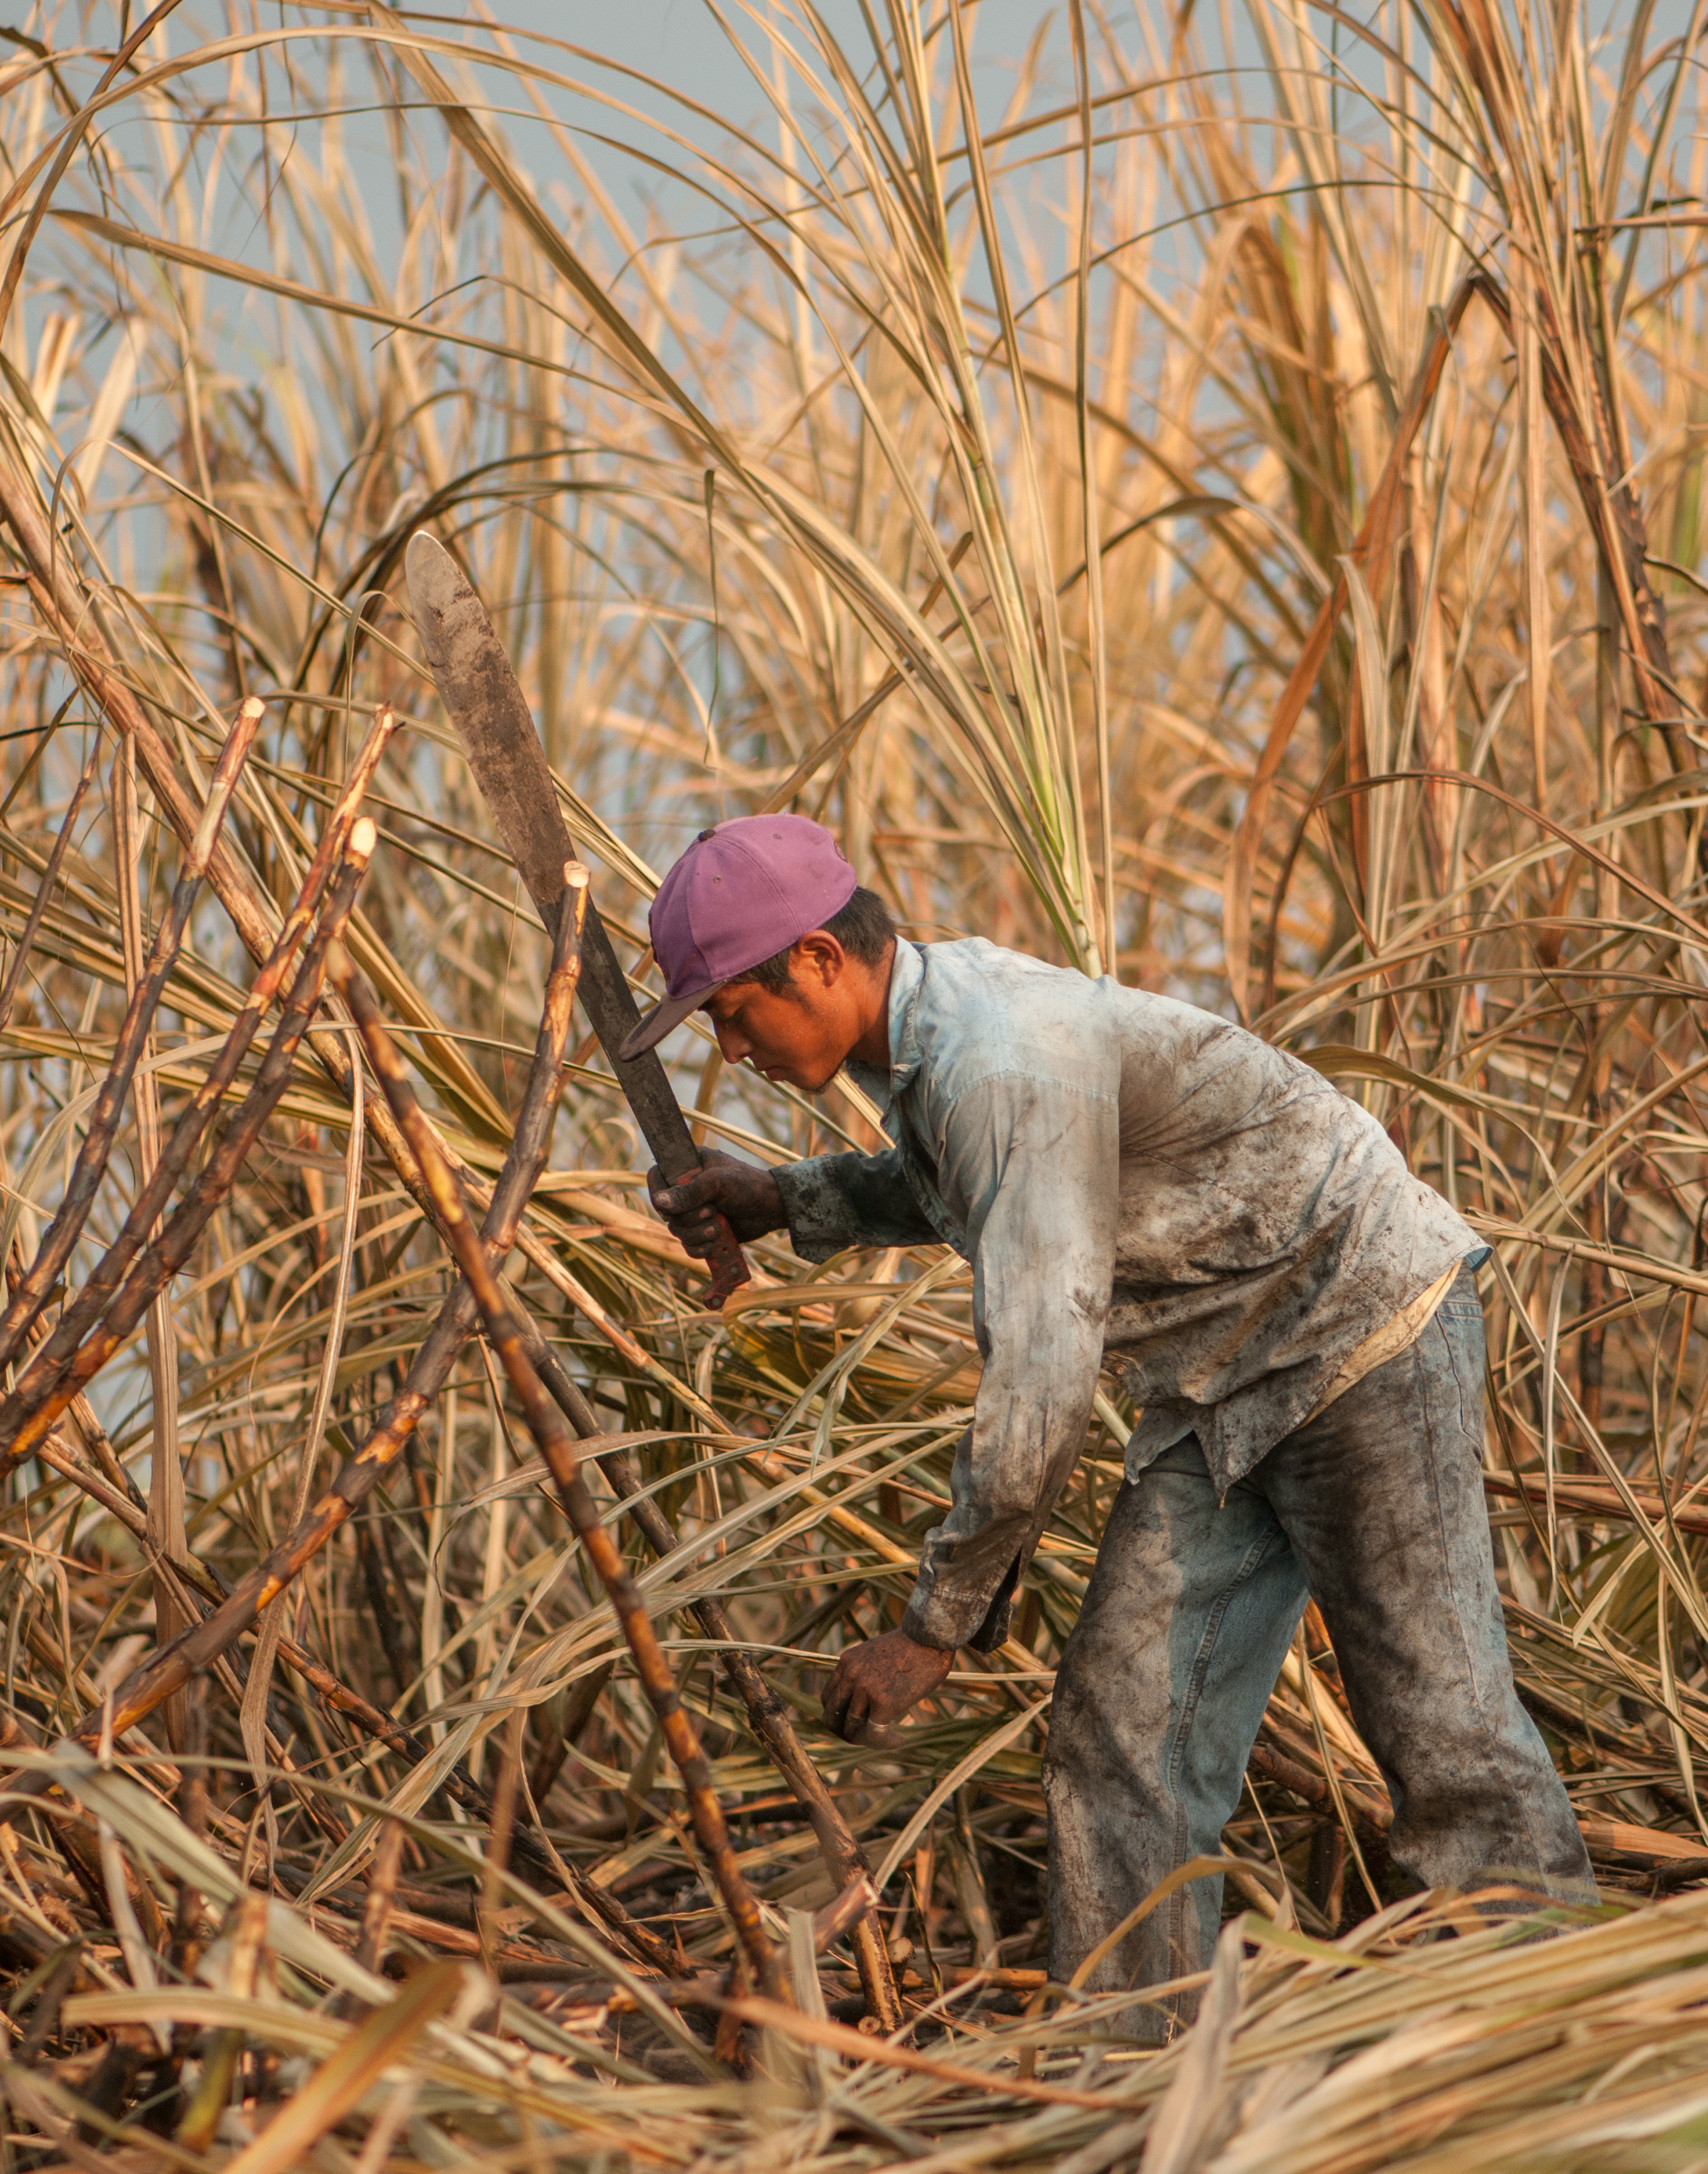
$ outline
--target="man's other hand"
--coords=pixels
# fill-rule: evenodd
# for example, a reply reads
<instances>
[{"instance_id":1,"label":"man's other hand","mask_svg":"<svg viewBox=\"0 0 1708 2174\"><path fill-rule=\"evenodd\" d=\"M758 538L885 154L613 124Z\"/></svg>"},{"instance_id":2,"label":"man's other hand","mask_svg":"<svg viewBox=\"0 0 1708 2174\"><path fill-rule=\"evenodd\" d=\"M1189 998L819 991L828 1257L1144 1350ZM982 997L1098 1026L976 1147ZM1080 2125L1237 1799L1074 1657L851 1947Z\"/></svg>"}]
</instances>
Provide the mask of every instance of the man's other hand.
<instances>
[{"instance_id":1,"label":"man's other hand","mask_svg":"<svg viewBox=\"0 0 1708 2174\"><path fill-rule=\"evenodd\" d=\"M719 1211L727 1219L738 1241L745 1243L785 1226L787 1220L780 1192L771 1171L715 1149L705 1155L702 1167L671 1186L656 1165L648 1174L648 1186L653 1205L689 1255L703 1259L711 1254L716 1236L715 1216Z\"/></svg>"},{"instance_id":2,"label":"man's other hand","mask_svg":"<svg viewBox=\"0 0 1708 2174\"><path fill-rule=\"evenodd\" d=\"M953 1653L917 1643L901 1630L895 1630L844 1651L822 1695L824 1718L831 1729L851 1743L883 1741L883 1733L942 1684L952 1667Z\"/></svg>"}]
</instances>

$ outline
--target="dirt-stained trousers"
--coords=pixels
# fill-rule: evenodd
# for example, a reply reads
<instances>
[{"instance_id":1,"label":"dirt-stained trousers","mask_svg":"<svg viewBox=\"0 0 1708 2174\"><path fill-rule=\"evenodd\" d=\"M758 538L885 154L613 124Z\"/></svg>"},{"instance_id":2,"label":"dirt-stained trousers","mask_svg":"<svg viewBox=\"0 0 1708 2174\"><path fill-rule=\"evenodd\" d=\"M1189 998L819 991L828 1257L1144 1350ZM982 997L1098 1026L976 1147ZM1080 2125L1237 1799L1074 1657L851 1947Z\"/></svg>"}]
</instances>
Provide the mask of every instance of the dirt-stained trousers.
<instances>
[{"instance_id":1,"label":"dirt-stained trousers","mask_svg":"<svg viewBox=\"0 0 1708 2174\"><path fill-rule=\"evenodd\" d=\"M1419 1340L1283 1441L1220 1503L1195 1438L1176 1444L1120 1490L1055 1686L1045 1777L1050 1827L1050 1970L1061 1982L1177 1864L1219 1852L1267 1702L1309 1595L1317 1601L1333 1644L1351 1711L1386 1779L1396 1814L1389 1842L1393 1863L1419 1886L1474 1889L1511 1882L1564 1902L1595 1901L1592 1868L1565 1790L1512 1683L1482 1484L1484 1322L1473 1272L1466 1268ZM1090 1975L1093 1990L1149 1987L1208 1967L1220 1921L1221 1879L1192 1879L1152 1912ZM1127 2009L1122 2026L1141 2036L1164 2036L1181 2003Z\"/></svg>"}]
</instances>

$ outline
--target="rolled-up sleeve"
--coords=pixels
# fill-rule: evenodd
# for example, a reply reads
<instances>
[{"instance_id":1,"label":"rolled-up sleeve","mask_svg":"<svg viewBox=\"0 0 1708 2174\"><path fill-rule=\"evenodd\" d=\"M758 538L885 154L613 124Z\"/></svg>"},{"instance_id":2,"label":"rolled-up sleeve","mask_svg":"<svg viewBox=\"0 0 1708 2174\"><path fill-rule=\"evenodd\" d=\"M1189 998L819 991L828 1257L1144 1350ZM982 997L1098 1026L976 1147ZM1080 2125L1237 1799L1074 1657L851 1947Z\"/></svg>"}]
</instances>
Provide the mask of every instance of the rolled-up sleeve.
<instances>
[{"instance_id":1,"label":"rolled-up sleeve","mask_svg":"<svg viewBox=\"0 0 1708 2174\"><path fill-rule=\"evenodd\" d=\"M937 1243L939 1235L922 1211L904 1172L900 1148L873 1155L852 1153L811 1159L780 1167L773 1173L783 1203L793 1249L808 1261L823 1262L846 1247L859 1245L884 1247Z\"/></svg>"},{"instance_id":2,"label":"rolled-up sleeve","mask_svg":"<svg viewBox=\"0 0 1708 2174\"><path fill-rule=\"evenodd\" d=\"M974 1327L984 1366L971 1427L955 1453L950 1515L927 1536L916 1583L901 1626L916 1641L946 1651L965 1645L991 1651L1006 1638L1009 1599L1085 1441L1112 1284L1117 1223L1120 1113L1116 1098L1020 1073L998 1073L957 1096L939 1169L941 1190L968 1203L967 1230L974 1270Z\"/></svg>"}]
</instances>

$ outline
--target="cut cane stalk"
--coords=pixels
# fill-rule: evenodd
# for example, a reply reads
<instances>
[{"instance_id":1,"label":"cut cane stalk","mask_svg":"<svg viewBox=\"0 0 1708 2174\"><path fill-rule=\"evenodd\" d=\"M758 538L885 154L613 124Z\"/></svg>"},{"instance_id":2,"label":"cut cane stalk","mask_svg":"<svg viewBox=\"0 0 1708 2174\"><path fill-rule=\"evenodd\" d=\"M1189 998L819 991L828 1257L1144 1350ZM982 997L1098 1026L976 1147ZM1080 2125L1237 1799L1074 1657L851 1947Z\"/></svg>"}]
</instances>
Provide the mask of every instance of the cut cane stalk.
<instances>
[{"instance_id":1,"label":"cut cane stalk","mask_svg":"<svg viewBox=\"0 0 1708 2174\"><path fill-rule=\"evenodd\" d=\"M903 2013L891 1965L875 1923L876 1892L870 1889L868 1861L827 1786L800 1742L786 1704L769 1685L749 1652L743 1648L722 1603L709 1598L692 1603L689 1610L706 1638L718 1648L720 1658L746 1710L754 1735L810 1820L827 1869L840 1893L870 1892L869 1906L851 1916L846 1928L868 2009L886 2032L900 2026ZM640 1487L628 1458L620 1452L595 1449L597 1465L654 1555L662 1559L679 1545L678 1535L662 1508ZM591 1408L556 1356L527 1322L518 1316L528 1359L581 1439L596 1445L603 1436Z\"/></svg>"},{"instance_id":2,"label":"cut cane stalk","mask_svg":"<svg viewBox=\"0 0 1708 2174\"><path fill-rule=\"evenodd\" d=\"M448 1376L477 1318L474 1300L462 1286L443 1306L400 1390L358 1453L295 1529L238 1583L218 1609L132 1673L112 1695L110 1726L119 1732L130 1728L224 1652L351 1516L397 1457ZM578 965L579 922L575 913L564 914L527 1093L482 1236L500 1259L509 1251L522 1211L549 1147ZM364 864L374 839L365 820L353 831L346 860L360 846ZM92 1742L98 1736L103 1714L93 1712L81 1717L73 1733ZM314 971L316 992L326 947L318 938L298 982ZM30 1793L34 1777L24 1776L16 1784L19 1793Z\"/></svg>"},{"instance_id":3,"label":"cut cane stalk","mask_svg":"<svg viewBox=\"0 0 1708 2174\"><path fill-rule=\"evenodd\" d=\"M640 1593L581 1474L571 1437L528 1358L521 1327L505 1300L492 1263L467 1209L458 1181L420 1112L396 1048L378 1017L370 992L341 949L330 963L333 981L357 1025L366 1052L430 1190L439 1220L555 1484L559 1495L613 1603L640 1678L687 1793L694 1827L741 1944L767 1998L783 2001L787 1994L779 1958L761 1923L758 1903L741 1873L705 1756Z\"/></svg>"},{"instance_id":4,"label":"cut cane stalk","mask_svg":"<svg viewBox=\"0 0 1708 2174\"><path fill-rule=\"evenodd\" d=\"M370 821L362 818L353 826L319 930L295 981L280 1025L249 1093L240 1105L211 1160L106 1308L100 1326L62 1365L50 1388L42 1384L26 1397L21 1384L0 1405L0 1468L8 1468L26 1457L74 1397L133 1333L153 1301L177 1272L238 1176L289 1080L298 1049L319 1003L328 950L348 921L376 836Z\"/></svg>"},{"instance_id":5,"label":"cut cane stalk","mask_svg":"<svg viewBox=\"0 0 1708 2174\"><path fill-rule=\"evenodd\" d=\"M63 1197L31 1263L0 1317L0 1368L11 1360L28 1328L45 1304L82 1230L111 1151L122 1110L155 1013L173 970L230 801L263 715L262 704L246 700L216 765L206 804L187 846L167 914L158 926L147 963L121 1022L108 1071L97 1093L85 1134Z\"/></svg>"},{"instance_id":6,"label":"cut cane stalk","mask_svg":"<svg viewBox=\"0 0 1708 2174\"><path fill-rule=\"evenodd\" d=\"M117 1236L24 1369L14 1389L20 1412L31 1408L31 1399L57 1387L87 1331L100 1317L192 1160L213 1113L230 1086L337 869L368 784L395 726L395 714L388 705L379 708L347 784L336 804L298 895L214 1064L182 1115ZM9 1420L6 1408L0 1405L0 1441Z\"/></svg>"}]
</instances>

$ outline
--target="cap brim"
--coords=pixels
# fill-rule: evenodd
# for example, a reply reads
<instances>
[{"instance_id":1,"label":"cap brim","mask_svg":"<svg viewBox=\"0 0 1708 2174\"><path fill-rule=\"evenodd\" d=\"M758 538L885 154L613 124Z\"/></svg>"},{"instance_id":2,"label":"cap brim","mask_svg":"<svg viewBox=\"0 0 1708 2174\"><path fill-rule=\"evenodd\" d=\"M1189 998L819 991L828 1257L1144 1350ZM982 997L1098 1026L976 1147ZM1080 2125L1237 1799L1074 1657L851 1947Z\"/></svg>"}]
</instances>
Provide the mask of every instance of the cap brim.
<instances>
[{"instance_id":1,"label":"cap brim","mask_svg":"<svg viewBox=\"0 0 1708 2174\"><path fill-rule=\"evenodd\" d=\"M701 990L678 997L666 998L643 1016L637 1026L626 1036L617 1052L621 1061L630 1062L650 1050L705 1003L705 999L724 984L715 982Z\"/></svg>"}]
</instances>

